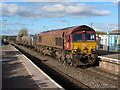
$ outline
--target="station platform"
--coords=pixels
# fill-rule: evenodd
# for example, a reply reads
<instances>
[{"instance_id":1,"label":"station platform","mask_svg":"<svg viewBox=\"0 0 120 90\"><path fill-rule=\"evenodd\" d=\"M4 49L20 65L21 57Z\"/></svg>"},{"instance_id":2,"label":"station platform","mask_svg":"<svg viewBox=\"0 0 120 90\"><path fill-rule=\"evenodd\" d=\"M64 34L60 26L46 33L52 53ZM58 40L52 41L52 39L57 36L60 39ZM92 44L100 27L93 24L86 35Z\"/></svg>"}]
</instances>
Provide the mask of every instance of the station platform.
<instances>
[{"instance_id":1,"label":"station platform","mask_svg":"<svg viewBox=\"0 0 120 90\"><path fill-rule=\"evenodd\" d=\"M112 51L98 50L95 52L97 53L99 58L100 58L101 61L99 63L99 67L101 67L107 70L113 71L115 73L119 74L120 68L120 51L116 52Z\"/></svg>"},{"instance_id":2,"label":"station platform","mask_svg":"<svg viewBox=\"0 0 120 90\"><path fill-rule=\"evenodd\" d=\"M2 60L0 60L1 63L2 61L2 89L26 89L39 90L43 89L44 90L49 89L54 90L52 89L59 90L63 90L63 88L53 80L40 69L33 63L24 55L20 52L14 47L10 45L4 45L6 46L2 46Z\"/></svg>"},{"instance_id":3,"label":"station platform","mask_svg":"<svg viewBox=\"0 0 120 90\"><path fill-rule=\"evenodd\" d=\"M100 50L98 50L95 52L99 55L98 56L109 58L116 59L120 60L120 51L117 52L113 51Z\"/></svg>"}]
</instances>

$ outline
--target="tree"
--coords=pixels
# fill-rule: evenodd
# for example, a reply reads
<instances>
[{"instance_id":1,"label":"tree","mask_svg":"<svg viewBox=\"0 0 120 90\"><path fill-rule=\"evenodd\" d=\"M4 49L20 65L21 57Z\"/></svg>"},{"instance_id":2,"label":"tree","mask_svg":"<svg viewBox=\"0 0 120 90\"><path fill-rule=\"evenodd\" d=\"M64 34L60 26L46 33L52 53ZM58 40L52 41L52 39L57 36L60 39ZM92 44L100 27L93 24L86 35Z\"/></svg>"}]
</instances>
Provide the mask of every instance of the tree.
<instances>
[{"instance_id":1,"label":"tree","mask_svg":"<svg viewBox=\"0 0 120 90\"><path fill-rule=\"evenodd\" d=\"M28 32L27 29L24 28L20 30L18 34L18 36L28 36Z\"/></svg>"},{"instance_id":2,"label":"tree","mask_svg":"<svg viewBox=\"0 0 120 90\"><path fill-rule=\"evenodd\" d=\"M101 35L105 34L106 33L97 31L96 34Z\"/></svg>"}]
</instances>

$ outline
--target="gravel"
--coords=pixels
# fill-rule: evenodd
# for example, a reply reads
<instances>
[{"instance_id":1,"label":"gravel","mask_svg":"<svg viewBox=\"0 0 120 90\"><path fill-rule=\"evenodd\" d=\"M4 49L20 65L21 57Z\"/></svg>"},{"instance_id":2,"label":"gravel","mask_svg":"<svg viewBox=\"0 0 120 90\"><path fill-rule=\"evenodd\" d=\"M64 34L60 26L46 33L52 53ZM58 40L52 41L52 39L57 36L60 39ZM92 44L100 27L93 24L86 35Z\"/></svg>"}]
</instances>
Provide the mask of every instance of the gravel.
<instances>
[{"instance_id":1,"label":"gravel","mask_svg":"<svg viewBox=\"0 0 120 90\"><path fill-rule=\"evenodd\" d=\"M53 66L66 74L79 81L88 86L92 88L119 88L109 83L99 79L99 78L92 77L89 75L85 73L80 71L77 69L76 69L72 66L66 65L68 64L63 64L63 62L61 62L56 59L49 56L42 55L39 53L33 50L20 46L23 50L30 53L30 54L39 58L43 61Z\"/></svg>"}]
</instances>

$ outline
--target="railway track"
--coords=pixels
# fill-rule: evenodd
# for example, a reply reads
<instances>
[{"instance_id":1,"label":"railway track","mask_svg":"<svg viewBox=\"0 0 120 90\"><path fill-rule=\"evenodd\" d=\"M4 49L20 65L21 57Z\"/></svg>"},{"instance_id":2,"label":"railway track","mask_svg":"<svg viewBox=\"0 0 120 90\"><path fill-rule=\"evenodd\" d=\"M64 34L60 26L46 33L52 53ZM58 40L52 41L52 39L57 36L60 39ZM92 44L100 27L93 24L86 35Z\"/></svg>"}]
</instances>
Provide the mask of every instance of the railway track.
<instances>
[{"instance_id":1,"label":"railway track","mask_svg":"<svg viewBox=\"0 0 120 90\"><path fill-rule=\"evenodd\" d=\"M101 70L100 68L92 67L84 69L78 68L77 67L73 67L74 69L84 73L90 76L104 81L117 87L118 87L118 81L119 75L114 74L106 71L107 70Z\"/></svg>"},{"instance_id":2,"label":"railway track","mask_svg":"<svg viewBox=\"0 0 120 90\"><path fill-rule=\"evenodd\" d=\"M58 83L64 88L67 90L72 90L77 88L81 89L79 88L83 89L81 88L86 88L86 89L90 90L92 89L88 86L77 80L70 76L59 70L53 66L49 64L44 62L45 61L41 62L40 59L33 56L29 54L21 49L19 49L21 48L16 45L14 45L14 46L29 58L30 58L30 61L31 59L33 63L34 63L46 73ZM59 77L59 81L58 79Z\"/></svg>"},{"instance_id":3,"label":"railway track","mask_svg":"<svg viewBox=\"0 0 120 90\"><path fill-rule=\"evenodd\" d=\"M43 72L44 70L49 76L49 72L51 77L52 76L54 76L53 79L58 82L60 82L58 83L66 89L68 89L67 85L72 86L68 88L70 89L79 88L84 88L91 89L91 88L78 80L77 80L69 75L65 73L51 65L45 62L46 61L40 62L40 61L39 59L30 55L24 51L21 51L27 55L25 56L27 56L31 59L32 59L35 64L38 64L38 68L39 67L43 69L44 68ZM80 69L81 68L72 67L72 68L88 75L91 77L93 77L104 81L108 83L117 87L118 87L118 82L117 84L118 80L117 82L118 75L112 74L114 73L109 73L103 70L96 68ZM62 78L61 80L57 81L56 78L59 79L57 78ZM20 50L20 47L19 49L17 45L16 47ZM51 72L53 72L53 74L51 75ZM63 82L63 81L67 83L66 84L64 83ZM67 63L66 66L69 66ZM109 78L109 77L113 77L114 78ZM107 74L107 78L106 76ZM115 78L117 79L114 79Z\"/></svg>"},{"instance_id":4,"label":"railway track","mask_svg":"<svg viewBox=\"0 0 120 90\"><path fill-rule=\"evenodd\" d=\"M106 75L108 75L112 77L117 78L120 76L117 74L112 73L105 70L100 69L102 68L96 68L98 67L95 68L93 67L89 68L93 70L94 71L98 71L96 72L102 73Z\"/></svg>"},{"instance_id":5,"label":"railway track","mask_svg":"<svg viewBox=\"0 0 120 90\"><path fill-rule=\"evenodd\" d=\"M110 78L109 74L107 74L109 76L106 76L106 74L101 74L99 71L94 69L96 71L93 71L93 69L87 69L89 70L79 70L87 74L92 77L105 81L105 82L115 86L118 87L118 78L114 79L115 78ZM102 72L103 72L103 71L102 70Z\"/></svg>"}]
</instances>

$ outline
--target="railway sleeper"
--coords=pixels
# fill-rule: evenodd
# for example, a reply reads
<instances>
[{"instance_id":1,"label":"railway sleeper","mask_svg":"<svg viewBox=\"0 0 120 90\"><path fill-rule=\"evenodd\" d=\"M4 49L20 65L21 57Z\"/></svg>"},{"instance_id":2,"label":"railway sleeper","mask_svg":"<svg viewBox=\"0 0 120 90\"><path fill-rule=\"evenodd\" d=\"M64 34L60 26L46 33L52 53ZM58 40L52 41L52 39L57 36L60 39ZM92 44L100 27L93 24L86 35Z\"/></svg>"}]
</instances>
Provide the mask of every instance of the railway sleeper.
<instances>
[{"instance_id":1,"label":"railway sleeper","mask_svg":"<svg viewBox=\"0 0 120 90\"><path fill-rule=\"evenodd\" d=\"M51 56L51 52L53 51L48 50L44 50L42 51L46 56L46 54L50 56Z\"/></svg>"}]
</instances>

